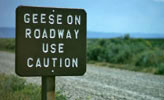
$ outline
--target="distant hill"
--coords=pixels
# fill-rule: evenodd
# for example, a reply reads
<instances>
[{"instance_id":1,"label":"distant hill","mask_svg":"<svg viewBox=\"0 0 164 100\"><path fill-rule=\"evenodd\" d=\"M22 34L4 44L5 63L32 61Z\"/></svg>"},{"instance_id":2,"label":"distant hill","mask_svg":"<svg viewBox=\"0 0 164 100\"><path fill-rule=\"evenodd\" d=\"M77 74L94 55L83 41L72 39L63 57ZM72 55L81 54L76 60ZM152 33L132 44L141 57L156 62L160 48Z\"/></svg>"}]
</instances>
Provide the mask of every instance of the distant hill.
<instances>
[{"instance_id":1,"label":"distant hill","mask_svg":"<svg viewBox=\"0 0 164 100\"><path fill-rule=\"evenodd\" d=\"M103 32L98 32L88 31L87 34L87 38L109 38L122 37L126 34L123 33L117 33L111 32L107 33ZM159 39L164 38L164 32L163 34L155 33L131 33L130 36L132 38L143 38L147 39L145 38L150 39L148 38L152 39L155 38L153 39L161 38Z\"/></svg>"},{"instance_id":2,"label":"distant hill","mask_svg":"<svg viewBox=\"0 0 164 100\"><path fill-rule=\"evenodd\" d=\"M120 33L109 33L101 32L87 31L87 38L111 38L120 37L124 35Z\"/></svg>"},{"instance_id":3,"label":"distant hill","mask_svg":"<svg viewBox=\"0 0 164 100\"><path fill-rule=\"evenodd\" d=\"M123 33L119 33L109 32L110 33L101 32L87 31L87 38L109 38L122 37L126 34ZM131 33L130 36L132 38L164 38L164 34L150 33ZM3 27L5 28L0 27L0 38L14 38L16 37L15 32L15 28L9 28Z\"/></svg>"}]
</instances>

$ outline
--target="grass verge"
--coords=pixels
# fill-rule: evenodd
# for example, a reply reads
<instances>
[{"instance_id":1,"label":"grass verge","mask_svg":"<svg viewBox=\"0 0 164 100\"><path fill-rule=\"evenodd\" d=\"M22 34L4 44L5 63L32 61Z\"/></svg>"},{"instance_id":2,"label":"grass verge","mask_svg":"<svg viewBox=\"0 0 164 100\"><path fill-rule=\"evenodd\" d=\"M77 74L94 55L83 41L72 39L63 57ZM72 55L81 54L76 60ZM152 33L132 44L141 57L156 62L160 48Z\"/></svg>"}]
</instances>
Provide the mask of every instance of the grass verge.
<instances>
[{"instance_id":1,"label":"grass verge","mask_svg":"<svg viewBox=\"0 0 164 100\"><path fill-rule=\"evenodd\" d=\"M158 68L156 68L153 66L151 67L137 66L132 65L128 64L115 64L104 62L91 61L87 62L90 64L94 64L94 65L107 67L114 68L122 69L127 70L139 72L143 72L155 74L160 75L164 75L164 71L163 66Z\"/></svg>"},{"instance_id":2,"label":"grass verge","mask_svg":"<svg viewBox=\"0 0 164 100\"><path fill-rule=\"evenodd\" d=\"M15 39L5 38L0 38L0 49L1 51L5 51L14 52L15 50Z\"/></svg>"},{"instance_id":3,"label":"grass verge","mask_svg":"<svg viewBox=\"0 0 164 100\"><path fill-rule=\"evenodd\" d=\"M0 99L3 100L41 100L41 87L35 84L29 83L28 83L23 79L13 75L10 75L0 74ZM56 100L66 100L65 96L61 95L60 91L56 92Z\"/></svg>"}]
</instances>

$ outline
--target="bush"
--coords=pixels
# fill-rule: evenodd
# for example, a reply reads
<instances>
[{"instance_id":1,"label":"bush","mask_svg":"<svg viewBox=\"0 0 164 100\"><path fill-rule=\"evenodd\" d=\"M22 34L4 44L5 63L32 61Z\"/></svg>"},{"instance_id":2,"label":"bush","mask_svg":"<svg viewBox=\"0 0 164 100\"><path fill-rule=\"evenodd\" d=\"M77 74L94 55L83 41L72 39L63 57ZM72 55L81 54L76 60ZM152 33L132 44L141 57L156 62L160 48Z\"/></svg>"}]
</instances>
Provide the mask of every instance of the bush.
<instances>
[{"instance_id":1,"label":"bush","mask_svg":"<svg viewBox=\"0 0 164 100\"><path fill-rule=\"evenodd\" d=\"M133 66L142 67L150 67L153 69L157 69L158 67L159 73L163 74L160 72L163 68L161 64L163 63L164 55L163 47L162 42L163 42L164 41L160 40L161 42L157 42L157 40L152 40L154 42L151 42L151 40L140 39L130 39L129 35L126 35L126 36L122 38L104 39L89 39L87 43L87 57L88 61L94 61L111 63L116 64L129 64ZM156 43L160 43L162 44L154 44ZM142 68L145 70L147 69Z\"/></svg>"},{"instance_id":2,"label":"bush","mask_svg":"<svg viewBox=\"0 0 164 100\"><path fill-rule=\"evenodd\" d=\"M104 40L100 41L102 40L98 40L97 42L90 42L90 44L88 43L87 47L88 45L87 50L87 60L91 61L89 60L100 61L106 61L105 57L106 59L105 54L105 48L104 47L105 43L104 45L105 41Z\"/></svg>"},{"instance_id":3,"label":"bush","mask_svg":"<svg viewBox=\"0 0 164 100\"><path fill-rule=\"evenodd\" d=\"M40 100L41 98L41 92L40 94L41 90L40 87L34 84L27 84L25 80L21 78L15 77L17 76L10 75L8 76L4 74L0 74L0 81L1 79L0 86L0 98L3 100Z\"/></svg>"},{"instance_id":4,"label":"bush","mask_svg":"<svg viewBox=\"0 0 164 100\"><path fill-rule=\"evenodd\" d=\"M163 74L164 76L164 63L162 63L157 67L157 72L156 70L155 74Z\"/></svg>"},{"instance_id":5,"label":"bush","mask_svg":"<svg viewBox=\"0 0 164 100\"><path fill-rule=\"evenodd\" d=\"M24 79L16 77L17 76L10 75L0 74L0 99L3 100L41 100L41 90L40 86L30 83L26 83L26 81ZM62 93L58 92L56 94L56 99L59 100L66 100L65 96L64 96L60 94Z\"/></svg>"},{"instance_id":6,"label":"bush","mask_svg":"<svg viewBox=\"0 0 164 100\"><path fill-rule=\"evenodd\" d=\"M164 51L162 50L157 49L153 50L149 50L145 51L138 55L137 60L135 64L135 65L140 66L145 66L149 67L153 66L156 67L160 66L161 63L163 63L164 55Z\"/></svg>"},{"instance_id":7,"label":"bush","mask_svg":"<svg viewBox=\"0 0 164 100\"><path fill-rule=\"evenodd\" d=\"M145 41L141 39L131 39L127 38L130 36L126 36L126 38L120 39L122 38L108 39L102 39L92 40L88 40L87 54L88 60L103 61L113 63L129 63L129 62L133 56L134 58L136 54L148 49L151 48L151 44L150 42L145 40ZM95 42L92 42L93 41Z\"/></svg>"},{"instance_id":8,"label":"bush","mask_svg":"<svg viewBox=\"0 0 164 100\"><path fill-rule=\"evenodd\" d=\"M2 39L1 37L0 42L0 50L4 50L11 51L13 52L15 49L15 39Z\"/></svg>"}]
</instances>

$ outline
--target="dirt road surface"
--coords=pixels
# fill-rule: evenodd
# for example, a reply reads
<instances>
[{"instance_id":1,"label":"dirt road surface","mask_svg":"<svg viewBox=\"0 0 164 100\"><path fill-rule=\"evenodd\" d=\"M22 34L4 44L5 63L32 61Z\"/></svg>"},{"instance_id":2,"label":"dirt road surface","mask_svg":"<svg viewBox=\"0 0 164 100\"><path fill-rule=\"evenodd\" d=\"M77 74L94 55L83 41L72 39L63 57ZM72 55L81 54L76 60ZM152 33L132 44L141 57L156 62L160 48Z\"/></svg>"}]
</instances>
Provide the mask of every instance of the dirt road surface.
<instances>
[{"instance_id":1,"label":"dirt road surface","mask_svg":"<svg viewBox=\"0 0 164 100\"><path fill-rule=\"evenodd\" d=\"M66 96L68 100L164 100L164 76L148 74L146 73L142 73L129 71L110 68L91 65L89 63L87 66L87 71L84 76L69 76L65 77L61 76L56 78L56 89ZM15 74L15 54L13 53L4 52L0 51L0 73L13 74ZM41 84L41 78L39 77L23 77L29 82L35 83L39 85Z\"/></svg>"}]
</instances>

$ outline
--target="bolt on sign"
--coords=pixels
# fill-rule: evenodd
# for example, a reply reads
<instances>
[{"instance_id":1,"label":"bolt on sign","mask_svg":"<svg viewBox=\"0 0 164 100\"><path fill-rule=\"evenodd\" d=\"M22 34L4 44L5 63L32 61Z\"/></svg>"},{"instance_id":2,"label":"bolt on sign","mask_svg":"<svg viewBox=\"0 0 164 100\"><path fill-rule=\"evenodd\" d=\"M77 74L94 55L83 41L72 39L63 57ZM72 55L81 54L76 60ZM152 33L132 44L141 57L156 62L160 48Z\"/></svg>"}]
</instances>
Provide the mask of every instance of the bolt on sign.
<instances>
[{"instance_id":1,"label":"bolt on sign","mask_svg":"<svg viewBox=\"0 0 164 100\"><path fill-rule=\"evenodd\" d=\"M56 8L34 7L23 6L19 6L16 10L16 73L21 76L74 76L83 75L86 71L86 12L82 9L76 9Z\"/></svg>"}]
</instances>

